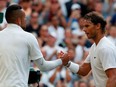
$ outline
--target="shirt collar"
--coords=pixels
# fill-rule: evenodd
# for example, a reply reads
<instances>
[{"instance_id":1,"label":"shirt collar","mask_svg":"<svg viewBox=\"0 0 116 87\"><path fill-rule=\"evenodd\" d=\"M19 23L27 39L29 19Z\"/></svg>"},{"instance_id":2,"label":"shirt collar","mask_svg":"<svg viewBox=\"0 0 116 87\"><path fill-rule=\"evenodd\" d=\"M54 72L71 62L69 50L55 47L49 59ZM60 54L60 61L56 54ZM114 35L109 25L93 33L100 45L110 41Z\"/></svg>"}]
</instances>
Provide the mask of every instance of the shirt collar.
<instances>
[{"instance_id":1,"label":"shirt collar","mask_svg":"<svg viewBox=\"0 0 116 87\"><path fill-rule=\"evenodd\" d=\"M105 38L106 40L106 36L102 37L104 38L101 38L97 45L97 48L104 40ZM96 47L96 44L95 45Z\"/></svg>"},{"instance_id":2,"label":"shirt collar","mask_svg":"<svg viewBox=\"0 0 116 87\"><path fill-rule=\"evenodd\" d=\"M8 29L12 29L15 30L13 29L18 30L23 30L19 25L15 24L8 24L7 27Z\"/></svg>"}]
</instances>

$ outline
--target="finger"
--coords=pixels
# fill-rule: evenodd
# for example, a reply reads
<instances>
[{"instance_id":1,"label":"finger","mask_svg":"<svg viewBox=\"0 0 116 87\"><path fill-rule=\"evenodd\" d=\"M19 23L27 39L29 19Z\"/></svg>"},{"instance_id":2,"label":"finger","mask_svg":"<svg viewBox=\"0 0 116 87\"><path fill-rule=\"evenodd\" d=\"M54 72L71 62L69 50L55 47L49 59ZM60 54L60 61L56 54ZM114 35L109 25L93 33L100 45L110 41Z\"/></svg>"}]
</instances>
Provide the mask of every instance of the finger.
<instances>
[{"instance_id":1,"label":"finger","mask_svg":"<svg viewBox=\"0 0 116 87\"><path fill-rule=\"evenodd\" d=\"M60 53L64 54L63 50L62 52L61 50Z\"/></svg>"}]
</instances>

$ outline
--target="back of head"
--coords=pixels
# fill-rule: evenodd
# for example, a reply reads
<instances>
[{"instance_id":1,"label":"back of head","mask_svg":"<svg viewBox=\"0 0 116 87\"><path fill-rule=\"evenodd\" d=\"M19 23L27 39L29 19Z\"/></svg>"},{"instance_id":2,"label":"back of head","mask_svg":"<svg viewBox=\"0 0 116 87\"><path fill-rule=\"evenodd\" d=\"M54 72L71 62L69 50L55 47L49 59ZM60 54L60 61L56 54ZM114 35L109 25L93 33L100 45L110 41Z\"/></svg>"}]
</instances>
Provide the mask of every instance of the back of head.
<instances>
[{"instance_id":1,"label":"back of head","mask_svg":"<svg viewBox=\"0 0 116 87\"><path fill-rule=\"evenodd\" d=\"M106 22L101 14L96 12L91 12L87 14L83 17L85 20L88 20L92 22L92 23L96 25L96 24L100 23L102 31L102 32L106 32L105 31Z\"/></svg>"},{"instance_id":2,"label":"back of head","mask_svg":"<svg viewBox=\"0 0 116 87\"><path fill-rule=\"evenodd\" d=\"M6 21L9 23L15 23L16 19L20 17L21 14L20 14L22 7L16 4L9 6L6 10L6 15L5 13Z\"/></svg>"}]
</instances>

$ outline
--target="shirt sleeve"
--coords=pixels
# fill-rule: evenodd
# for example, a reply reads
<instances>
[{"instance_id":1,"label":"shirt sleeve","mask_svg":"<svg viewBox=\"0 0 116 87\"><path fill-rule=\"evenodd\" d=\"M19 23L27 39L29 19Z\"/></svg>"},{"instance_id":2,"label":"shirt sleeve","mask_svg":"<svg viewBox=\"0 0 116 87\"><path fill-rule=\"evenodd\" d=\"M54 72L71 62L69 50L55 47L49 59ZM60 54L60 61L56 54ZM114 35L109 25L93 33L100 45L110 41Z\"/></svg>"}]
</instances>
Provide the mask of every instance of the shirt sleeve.
<instances>
[{"instance_id":1,"label":"shirt sleeve","mask_svg":"<svg viewBox=\"0 0 116 87\"><path fill-rule=\"evenodd\" d=\"M100 53L99 57L100 55L100 61L101 59L102 66L105 72L107 69L114 68L116 68L116 53L115 49L111 48L106 48L104 49L98 52L100 52L99 55Z\"/></svg>"},{"instance_id":2,"label":"shirt sleeve","mask_svg":"<svg viewBox=\"0 0 116 87\"><path fill-rule=\"evenodd\" d=\"M91 52L92 52L95 45L96 44L93 44L90 49L89 52L89 53L84 62L85 63L91 63L91 59L90 61L91 56Z\"/></svg>"},{"instance_id":3,"label":"shirt sleeve","mask_svg":"<svg viewBox=\"0 0 116 87\"><path fill-rule=\"evenodd\" d=\"M40 50L39 45L36 38L32 35L31 36L29 39L29 56L30 60L36 60L43 57L43 56Z\"/></svg>"},{"instance_id":4,"label":"shirt sleeve","mask_svg":"<svg viewBox=\"0 0 116 87\"><path fill-rule=\"evenodd\" d=\"M90 53L85 60L84 63L90 63Z\"/></svg>"}]
</instances>

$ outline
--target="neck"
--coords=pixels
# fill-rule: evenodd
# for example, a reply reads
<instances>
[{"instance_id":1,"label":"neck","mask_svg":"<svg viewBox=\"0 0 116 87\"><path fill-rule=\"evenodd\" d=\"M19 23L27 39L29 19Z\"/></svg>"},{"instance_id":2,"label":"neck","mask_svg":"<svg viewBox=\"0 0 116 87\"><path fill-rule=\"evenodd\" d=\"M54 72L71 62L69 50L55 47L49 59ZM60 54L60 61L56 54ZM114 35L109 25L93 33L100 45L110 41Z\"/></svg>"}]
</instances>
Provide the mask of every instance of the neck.
<instances>
[{"instance_id":1,"label":"neck","mask_svg":"<svg viewBox=\"0 0 116 87\"><path fill-rule=\"evenodd\" d=\"M38 25L38 22L31 22L32 25Z\"/></svg>"},{"instance_id":2,"label":"neck","mask_svg":"<svg viewBox=\"0 0 116 87\"><path fill-rule=\"evenodd\" d=\"M98 44L102 37L103 39L104 35L105 34L100 34L98 35L93 39L96 45Z\"/></svg>"},{"instance_id":3,"label":"neck","mask_svg":"<svg viewBox=\"0 0 116 87\"><path fill-rule=\"evenodd\" d=\"M31 24L34 29L38 28L39 24L38 26L38 23L33 23Z\"/></svg>"}]
</instances>

